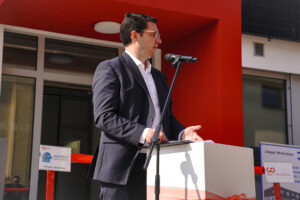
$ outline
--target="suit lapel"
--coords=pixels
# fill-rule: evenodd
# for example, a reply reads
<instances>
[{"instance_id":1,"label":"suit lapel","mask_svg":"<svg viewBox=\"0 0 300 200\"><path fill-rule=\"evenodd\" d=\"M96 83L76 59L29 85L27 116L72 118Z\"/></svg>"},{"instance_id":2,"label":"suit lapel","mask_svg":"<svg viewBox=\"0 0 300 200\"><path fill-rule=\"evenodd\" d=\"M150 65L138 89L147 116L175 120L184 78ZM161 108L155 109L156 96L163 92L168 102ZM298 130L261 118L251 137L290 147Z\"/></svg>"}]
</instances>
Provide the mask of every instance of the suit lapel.
<instances>
[{"instance_id":1,"label":"suit lapel","mask_svg":"<svg viewBox=\"0 0 300 200\"><path fill-rule=\"evenodd\" d=\"M124 53L121 55L121 59L124 65L130 70L133 75L133 76L141 87L142 87L149 97L150 97L150 95L145 82L137 66L134 62L130 57L128 54Z\"/></svg>"}]
</instances>

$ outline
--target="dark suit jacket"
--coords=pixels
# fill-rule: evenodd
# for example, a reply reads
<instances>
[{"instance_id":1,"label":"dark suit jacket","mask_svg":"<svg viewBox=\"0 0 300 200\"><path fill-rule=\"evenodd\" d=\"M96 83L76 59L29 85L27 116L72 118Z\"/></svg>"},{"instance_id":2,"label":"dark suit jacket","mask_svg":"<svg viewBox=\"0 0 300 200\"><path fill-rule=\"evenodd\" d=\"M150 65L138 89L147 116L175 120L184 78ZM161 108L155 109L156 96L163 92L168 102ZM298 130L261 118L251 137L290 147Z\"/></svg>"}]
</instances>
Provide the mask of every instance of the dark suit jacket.
<instances>
[{"instance_id":1,"label":"dark suit jacket","mask_svg":"<svg viewBox=\"0 0 300 200\"><path fill-rule=\"evenodd\" d=\"M96 180L109 183L124 185L127 183L133 164L141 148L139 141L141 135L146 127L151 127L153 122L155 113L153 104L145 82L137 66L127 53L123 53L122 55L113 59L105 61L99 64L94 74L93 91L94 115L96 127L100 129L105 134L102 134L99 147L96 152L90 170L90 175ZM166 117L163 121L163 126L164 132L169 140L177 140L179 134L185 127L179 123L173 115L170 104L167 110ZM151 72L156 86L161 112L166 99L169 88L165 75L158 70L152 67Z\"/></svg>"}]
</instances>

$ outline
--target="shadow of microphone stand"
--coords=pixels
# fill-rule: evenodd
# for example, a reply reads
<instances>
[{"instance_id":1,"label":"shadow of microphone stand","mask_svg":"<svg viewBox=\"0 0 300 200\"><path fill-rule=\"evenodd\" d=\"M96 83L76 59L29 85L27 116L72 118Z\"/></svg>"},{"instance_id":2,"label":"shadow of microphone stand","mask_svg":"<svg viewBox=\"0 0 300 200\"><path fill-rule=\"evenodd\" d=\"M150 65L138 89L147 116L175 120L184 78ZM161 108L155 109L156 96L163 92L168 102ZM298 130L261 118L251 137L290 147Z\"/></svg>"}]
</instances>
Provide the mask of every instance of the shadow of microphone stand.
<instances>
[{"instance_id":1,"label":"shadow of microphone stand","mask_svg":"<svg viewBox=\"0 0 300 200\"><path fill-rule=\"evenodd\" d=\"M192 181L195 187L198 199L202 199L201 198L197 184L198 178L196 174L192 165L191 159L189 154L187 153L189 152L185 152L186 161L182 162L180 166L182 172L185 177L185 199L187 200L188 196L188 175L190 175L192 179Z\"/></svg>"}]
</instances>

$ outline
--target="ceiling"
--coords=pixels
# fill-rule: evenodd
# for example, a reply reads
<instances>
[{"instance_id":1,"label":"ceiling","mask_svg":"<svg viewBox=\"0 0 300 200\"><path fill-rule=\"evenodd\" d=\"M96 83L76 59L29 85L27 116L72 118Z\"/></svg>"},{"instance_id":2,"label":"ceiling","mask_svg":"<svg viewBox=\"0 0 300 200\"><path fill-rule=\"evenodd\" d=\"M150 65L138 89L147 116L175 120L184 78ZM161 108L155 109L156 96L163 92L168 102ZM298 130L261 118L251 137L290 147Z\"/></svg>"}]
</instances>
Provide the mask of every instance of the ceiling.
<instances>
[{"instance_id":1,"label":"ceiling","mask_svg":"<svg viewBox=\"0 0 300 200\"><path fill-rule=\"evenodd\" d=\"M86 1L78 0L62 0L58 1L48 0L0 0L0 23L10 25L48 31L99 39L120 42L120 38L119 34L115 34L111 35L98 33L94 31L94 24L99 21L108 21L106 20L121 22L126 12L141 12L155 17L159 19L158 23L158 27L161 33L161 37L163 41L163 45L174 42L193 32L199 31L202 27L215 20L215 19L198 15L181 12L167 9L168 6L166 2L160 9L159 6L152 7L151 2L140 4L134 3L129 0L90 0ZM184 0L188 2L193 0Z\"/></svg>"}]
</instances>

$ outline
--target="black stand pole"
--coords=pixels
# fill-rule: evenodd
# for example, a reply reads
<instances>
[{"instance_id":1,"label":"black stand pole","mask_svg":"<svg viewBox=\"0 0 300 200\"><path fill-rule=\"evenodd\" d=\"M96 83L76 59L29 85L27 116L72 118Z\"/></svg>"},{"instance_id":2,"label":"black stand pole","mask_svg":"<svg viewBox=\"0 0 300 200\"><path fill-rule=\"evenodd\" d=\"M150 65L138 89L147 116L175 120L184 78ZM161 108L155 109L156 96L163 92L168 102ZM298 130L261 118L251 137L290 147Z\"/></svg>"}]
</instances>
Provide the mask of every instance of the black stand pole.
<instances>
[{"instance_id":1,"label":"black stand pole","mask_svg":"<svg viewBox=\"0 0 300 200\"><path fill-rule=\"evenodd\" d=\"M179 61L179 57L180 59L179 55L178 58L176 58L172 64L172 65L176 67L176 71L169 91L168 94L163 110L159 124L156 127L154 135L151 139L151 146L146 159L143 169L146 170L147 170L149 164L151 159L152 153L154 146L156 146L157 152L156 168L155 185L155 200L159 200L160 188L160 183L159 166L160 144L160 140L158 137L159 133L161 129L161 125L163 118L164 120L165 113L170 101L173 89L179 70L181 66L181 61Z\"/></svg>"}]
</instances>

